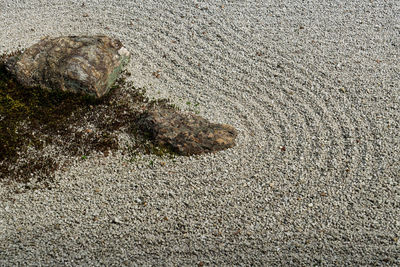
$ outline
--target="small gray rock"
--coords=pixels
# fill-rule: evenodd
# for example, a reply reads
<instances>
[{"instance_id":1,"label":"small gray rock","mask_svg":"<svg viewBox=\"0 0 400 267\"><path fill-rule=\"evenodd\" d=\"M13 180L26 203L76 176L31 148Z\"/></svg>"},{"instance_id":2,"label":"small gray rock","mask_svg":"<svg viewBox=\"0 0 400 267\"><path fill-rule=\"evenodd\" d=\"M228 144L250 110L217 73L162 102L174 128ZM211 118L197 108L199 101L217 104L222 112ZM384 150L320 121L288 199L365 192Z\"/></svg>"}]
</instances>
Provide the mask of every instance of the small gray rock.
<instances>
[{"instance_id":1,"label":"small gray rock","mask_svg":"<svg viewBox=\"0 0 400 267\"><path fill-rule=\"evenodd\" d=\"M7 68L17 79L23 86L38 86L50 90L61 90L67 92L82 93L99 98L108 93L110 88L115 81L125 65L129 62L130 56L129 52L123 47L121 41L105 36L62 36L64 37L52 38L46 37L36 44L27 49L23 52L11 57L6 60L5 64Z\"/></svg>"},{"instance_id":2,"label":"small gray rock","mask_svg":"<svg viewBox=\"0 0 400 267\"><path fill-rule=\"evenodd\" d=\"M123 222L120 217L116 216L112 218L111 222L115 224L119 224L117 225L123 224Z\"/></svg>"}]
</instances>

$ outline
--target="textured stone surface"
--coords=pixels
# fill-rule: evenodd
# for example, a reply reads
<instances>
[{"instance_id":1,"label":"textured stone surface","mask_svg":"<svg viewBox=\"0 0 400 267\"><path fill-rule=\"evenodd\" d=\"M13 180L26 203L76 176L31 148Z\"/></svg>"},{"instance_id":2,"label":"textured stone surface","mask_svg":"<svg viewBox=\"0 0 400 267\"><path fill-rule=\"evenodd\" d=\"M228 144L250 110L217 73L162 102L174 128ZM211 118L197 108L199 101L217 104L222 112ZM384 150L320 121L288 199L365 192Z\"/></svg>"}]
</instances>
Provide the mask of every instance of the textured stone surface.
<instances>
[{"instance_id":1,"label":"textured stone surface","mask_svg":"<svg viewBox=\"0 0 400 267\"><path fill-rule=\"evenodd\" d=\"M146 111L142 114L137 122L140 130L148 135L153 140L156 145L169 147L175 152L181 155L187 155L201 154L210 152L214 152L233 147L235 144L235 139L237 135L236 131L232 126L224 124L218 124L212 123L201 117L196 115L183 113L173 109L163 108L154 108Z\"/></svg>"},{"instance_id":2,"label":"textured stone surface","mask_svg":"<svg viewBox=\"0 0 400 267\"><path fill-rule=\"evenodd\" d=\"M21 54L12 57L6 60L7 69L14 74L19 82L26 86L40 86L49 90L59 90L77 93L83 93L99 98L106 94L117 78L123 67L129 60L130 56L129 52L123 47L121 41L105 36L62 36L64 37L52 38L46 37L36 44L27 49Z\"/></svg>"}]
</instances>

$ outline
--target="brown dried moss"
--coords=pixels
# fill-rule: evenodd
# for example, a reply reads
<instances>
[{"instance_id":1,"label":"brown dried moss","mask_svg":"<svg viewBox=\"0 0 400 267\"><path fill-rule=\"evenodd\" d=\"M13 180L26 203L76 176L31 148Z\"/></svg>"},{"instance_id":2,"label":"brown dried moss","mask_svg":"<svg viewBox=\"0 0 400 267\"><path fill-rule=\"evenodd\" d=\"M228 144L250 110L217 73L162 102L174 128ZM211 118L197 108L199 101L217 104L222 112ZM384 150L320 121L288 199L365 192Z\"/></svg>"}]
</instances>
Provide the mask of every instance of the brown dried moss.
<instances>
[{"instance_id":1,"label":"brown dried moss","mask_svg":"<svg viewBox=\"0 0 400 267\"><path fill-rule=\"evenodd\" d=\"M157 105L164 106L169 104L167 100L150 101L145 96L144 90L135 88L132 84L125 81L126 76L131 75L125 72L113 87L109 94L98 100L90 97L57 91L49 91L36 87L27 88L18 83L6 69L1 60L11 55L2 55L0 60L0 181L13 180L27 183L32 176L39 177L43 180L50 180L54 171L59 168L57 159L46 156L33 160L28 156L31 150L39 151L50 144L59 148L64 155L83 158L89 155L94 151L99 151L108 156L109 151L114 151L118 149L118 131L122 128L130 129L130 134L134 134L138 142L130 149L136 153L150 153L161 155L168 154L168 150L149 144L146 137L142 136L140 132L132 131L132 124L147 105L153 106ZM88 125L94 125L95 130L88 129ZM122 88L129 88L129 90L122 90Z\"/></svg>"}]
</instances>

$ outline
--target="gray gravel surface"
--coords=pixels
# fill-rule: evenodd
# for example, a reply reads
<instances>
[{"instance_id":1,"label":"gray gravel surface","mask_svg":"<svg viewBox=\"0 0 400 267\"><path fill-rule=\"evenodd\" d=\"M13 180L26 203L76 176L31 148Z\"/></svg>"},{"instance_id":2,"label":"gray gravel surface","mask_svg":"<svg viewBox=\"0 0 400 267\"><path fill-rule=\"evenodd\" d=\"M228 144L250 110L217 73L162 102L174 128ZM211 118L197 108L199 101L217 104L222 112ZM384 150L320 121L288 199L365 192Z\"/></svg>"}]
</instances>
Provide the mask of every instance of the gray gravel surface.
<instances>
[{"instance_id":1,"label":"gray gravel surface","mask_svg":"<svg viewBox=\"0 0 400 267\"><path fill-rule=\"evenodd\" d=\"M35 189L35 176L28 186L18 184L0 185L0 266L27 265L157 265L196 266L253 265L400 265L400 16L400 1L389 1L171 1L164 0L136 1L56 1L0 0L0 52L8 52L31 45L46 35L106 34L120 39L134 56L128 68L136 85L146 87L151 97L168 97L184 110L194 109L212 122L232 124L239 132L237 147L219 153L198 157L165 159L145 155L132 160L126 155L116 153L108 157L94 154L84 159L71 159L73 165L58 172L50 188Z\"/></svg>"}]
</instances>

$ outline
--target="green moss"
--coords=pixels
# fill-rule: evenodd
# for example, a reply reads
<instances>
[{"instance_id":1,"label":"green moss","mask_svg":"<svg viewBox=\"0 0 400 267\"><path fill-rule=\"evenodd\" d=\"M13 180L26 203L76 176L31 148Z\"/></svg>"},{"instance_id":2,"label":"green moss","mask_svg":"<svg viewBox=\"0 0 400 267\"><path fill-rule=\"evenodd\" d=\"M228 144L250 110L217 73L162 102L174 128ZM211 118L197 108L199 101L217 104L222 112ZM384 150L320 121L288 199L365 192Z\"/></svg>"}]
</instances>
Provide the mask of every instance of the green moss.
<instances>
[{"instance_id":1,"label":"green moss","mask_svg":"<svg viewBox=\"0 0 400 267\"><path fill-rule=\"evenodd\" d=\"M132 83L126 81L126 77L131 75L128 71L123 72L108 94L99 100L92 97L54 90L50 91L37 87L25 87L17 82L1 63L3 59L11 55L1 55L0 60L0 180L7 178L23 182L29 181L32 173L40 176L47 181L51 181L53 172L60 167L56 160L44 155L33 159L28 154L28 148L38 151L50 144L57 146L62 153L83 159L87 157L94 151L100 151L107 155L109 150L118 150L118 132L121 128L130 130L143 109L158 106L174 108L167 99L162 99L150 101L146 96L145 88L135 88ZM161 147L153 144L145 133L137 131L130 131L135 140L139 140L131 150L135 153L154 154L161 157L175 157L175 153L171 147ZM93 125L95 130L84 131L89 125ZM25 159L22 164L15 164L21 157Z\"/></svg>"},{"instance_id":2,"label":"green moss","mask_svg":"<svg viewBox=\"0 0 400 267\"><path fill-rule=\"evenodd\" d=\"M151 143L150 144L146 146L146 151L147 153L156 155L160 157L164 157L173 158L178 155L173 148L173 147L165 145L166 146L155 145Z\"/></svg>"},{"instance_id":3,"label":"green moss","mask_svg":"<svg viewBox=\"0 0 400 267\"><path fill-rule=\"evenodd\" d=\"M84 96L77 97L75 94L56 91L51 92L37 87L32 87L28 88L20 85L5 68L3 65L0 65L0 157L0 161L6 159L13 160L17 156L17 152L24 149L27 144L35 144L37 143L30 130L24 131L22 125L24 124L29 127L37 128L42 126L44 130L57 130L65 125L66 121L73 112L84 105L94 104L95 100Z\"/></svg>"},{"instance_id":4,"label":"green moss","mask_svg":"<svg viewBox=\"0 0 400 267\"><path fill-rule=\"evenodd\" d=\"M127 149L132 161L136 161L137 157L142 153L155 155L162 158L168 158L173 159L179 155L172 146L168 145L163 145L163 146L155 144L149 140L152 140L152 134L148 132L144 132L138 129L136 125L132 123L130 130L130 134L134 136L136 140L135 144L131 146Z\"/></svg>"},{"instance_id":5,"label":"green moss","mask_svg":"<svg viewBox=\"0 0 400 267\"><path fill-rule=\"evenodd\" d=\"M44 90L39 87L25 87L18 83L10 73L6 69L4 65L0 62L0 179L9 176L16 176L16 173L10 173L10 168L21 156L24 157L28 147L38 150L42 149L46 144L52 143L52 137L60 133L65 133L73 113L84 114L90 105L95 105L101 102L91 97L58 91L52 91ZM38 161L38 162L22 165L18 171L18 177L23 180L33 172L41 171L47 174L50 167L57 165L56 163L50 164L46 163L49 159ZM48 170L42 170L42 167ZM56 169L51 167L52 170Z\"/></svg>"}]
</instances>

